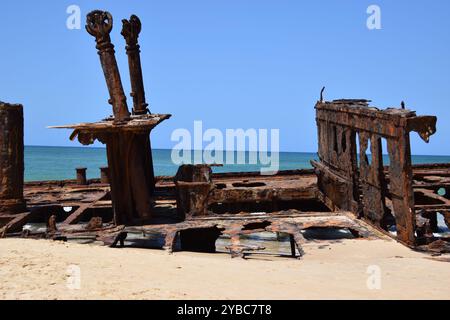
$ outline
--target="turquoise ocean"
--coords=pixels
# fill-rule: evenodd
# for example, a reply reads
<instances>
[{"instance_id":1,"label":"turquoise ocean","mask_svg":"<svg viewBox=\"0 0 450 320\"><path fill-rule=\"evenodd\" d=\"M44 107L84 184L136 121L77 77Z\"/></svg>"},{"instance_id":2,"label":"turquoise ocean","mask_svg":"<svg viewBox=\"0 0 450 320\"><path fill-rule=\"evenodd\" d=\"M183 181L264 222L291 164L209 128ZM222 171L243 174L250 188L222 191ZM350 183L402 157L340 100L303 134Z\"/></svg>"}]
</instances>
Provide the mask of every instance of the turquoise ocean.
<instances>
[{"instance_id":1,"label":"turquoise ocean","mask_svg":"<svg viewBox=\"0 0 450 320\"><path fill-rule=\"evenodd\" d=\"M56 147L34 146L25 146L25 181L54 180L75 179L75 168L80 167L86 167L88 178L98 178L100 175L99 167L107 166L106 153L106 148L78 147ZM311 167L310 160L317 159L317 153L291 152L279 152L279 170L307 169ZM153 149L153 157L155 174L159 176L168 176L173 175L177 172L178 165L174 164L171 157L171 150L165 149ZM244 152L245 157L247 164L224 165L223 167L214 167L213 172L240 172L259 171L261 167L267 167L260 164L248 164L249 152ZM426 163L450 163L450 156L434 156L414 155L412 158L413 163L417 164ZM387 155L384 160L385 165L389 163ZM235 159L237 159L238 152L234 152Z\"/></svg>"}]
</instances>

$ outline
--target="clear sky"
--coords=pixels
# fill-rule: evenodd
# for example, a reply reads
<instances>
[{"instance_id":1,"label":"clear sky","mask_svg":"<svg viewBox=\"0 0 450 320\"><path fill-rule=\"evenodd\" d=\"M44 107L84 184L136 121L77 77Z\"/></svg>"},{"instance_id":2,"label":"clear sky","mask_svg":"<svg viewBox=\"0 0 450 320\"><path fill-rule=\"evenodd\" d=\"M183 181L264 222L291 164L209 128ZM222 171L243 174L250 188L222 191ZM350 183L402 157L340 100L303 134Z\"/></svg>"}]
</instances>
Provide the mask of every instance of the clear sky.
<instances>
[{"instance_id":1,"label":"clear sky","mask_svg":"<svg viewBox=\"0 0 450 320\"><path fill-rule=\"evenodd\" d=\"M280 129L280 147L282 151L317 151L314 105L322 86L326 86L325 99L366 98L373 100L373 105L381 107L399 106L402 100L419 114L438 115L437 132L428 146L413 134L412 151L416 154L450 154L450 104L448 100L450 85L450 0L396 0L323 0L305 1L267 0L113 1L46 0L42 1L2 1L0 13L0 100L23 104L25 109L25 144L30 145L52 145L79 146L78 142L69 142L70 131L50 130L45 126L98 120L110 114L112 109L107 103L108 95L93 38L84 30L85 14L94 9L110 10L116 20L112 35L125 92L130 92L128 69L120 20L136 13L141 19L144 27L140 38L145 86L152 112L174 114L173 118L160 125L152 134L153 148L171 148L176 144L169 139L173 130L179 128L193 129L193 120L202 120L204 128L271 128ZM70 30L66 27L67 7L73 3L81 8L82 30ZM382 30L370 30L366 27L367 7L376 3L381 9ZM130 108L133 100L127 98Z\"/></svg>"}]
</instances>

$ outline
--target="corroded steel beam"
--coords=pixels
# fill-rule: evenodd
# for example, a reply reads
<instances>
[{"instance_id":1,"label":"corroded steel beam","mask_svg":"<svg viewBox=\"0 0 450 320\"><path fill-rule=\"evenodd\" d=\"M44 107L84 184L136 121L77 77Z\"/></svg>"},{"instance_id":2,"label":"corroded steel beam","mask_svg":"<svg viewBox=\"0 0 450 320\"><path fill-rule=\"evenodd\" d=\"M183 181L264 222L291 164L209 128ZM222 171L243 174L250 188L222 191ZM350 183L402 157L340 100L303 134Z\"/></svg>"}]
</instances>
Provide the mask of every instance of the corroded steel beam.
<instances>
[{"instance_id":1,"label":"corroded steel beam","mask_svg":"<svg viewBox=\"0 0 450 320\"><path fill-rule=\"evenodd\" d=\"M437 118L434 116L425 116L417 117L415 112L407 109L398 109L390 108L382 110L373 107L369 107L367 100L337 100L330 102L320 102L316 104L316 109L317 113L316 118L318 122L325 121L330 124L335 124L351 128L357 131L366 131L377 134L386 138L391 138L401 137L403 130L418 132L425 141L436 131L436 122Z\"/></svg>"},{"instance_id":2,"label":"corroded steel beam","mask_svg":"<svg viewBox=\"0 0 450 320\"><path fill-rule=\"evenodd\" d=\"M0 215L16 214L24 212L26 208L23 196L24 170L24 148L23 135L24 131L23 122L23 109L22 105L4 103L0 101Z\"/></svg>"},{"instance_id":3,"label":"corroded steel beam","mask_svg":"<svg viewBox=\"0 0 450 320\"><path fill-rule=\"evenodd\" d=\"M411 160L410 139L409 135L411 131L416 131L424 141L428 142L430 136L435 133L437 117L431 116L417 117L415 112L410 110L391 108L382 110L369 106L368 100L346 100L327 102L319 101L316 105L316 118L318 127L319 153L320 162L313 162L318 178L318 185L325 198L329 199L340 209L353 211L357 215L365 218L379 228L387 229L390 217L394 218L397 229L397 238L410 246L416 244L415 229L416 225L414 209L414 198ZM382 157L383 153L381 139L385 138L387 142L387 150L390 160L389 169L389 188L385 174ZM356 149L358 137L359 150ZM371 160L366 154L370 153Z\"/></svg>"},{"instance_id":4,"label":"corroded steel beam","mask_svg":"<svg viewBox=\"0 0 450 320\"><path fill-rule=\"evenodd\" d=\"M140 19L136 15L132 15L129 20L124 19L122 20L123 26L121 33L127 42L126 50L128 57L129 68L132 92L131 91L131 96L133 99L133 114L138 115L146 114L150 111L147 108L149 104L146 103L140 55L140 46L138 43L138 38L142 27Z\"/></svg>"},{"instance_id":5,"label":"corroded steel beam","mask_svg":"<svg viewBox=\"0 0 450 320\"><path fill-rule=\"evenodd\" d=\"M105 11L96 10L91 12L87 16L87 20L86 29L89 34L95 37L97 45L96 47L98 51L110 96L109 103L112 105L113 109L114 118L116 122L122 122L128 120L130 117L127 104L115 55L114 46L111 42L110 33L113 27L113 19L110 13Z\"/></svg>"}]
</instances>

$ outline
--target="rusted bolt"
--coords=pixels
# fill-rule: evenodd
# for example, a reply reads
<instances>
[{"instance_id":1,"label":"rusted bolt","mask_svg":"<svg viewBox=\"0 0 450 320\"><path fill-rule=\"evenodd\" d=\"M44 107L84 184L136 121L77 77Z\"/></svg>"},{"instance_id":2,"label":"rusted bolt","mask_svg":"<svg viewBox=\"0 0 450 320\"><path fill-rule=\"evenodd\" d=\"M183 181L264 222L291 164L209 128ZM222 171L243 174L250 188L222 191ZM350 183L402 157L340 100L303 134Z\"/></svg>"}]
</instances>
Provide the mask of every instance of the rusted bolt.
<instances>
[{"instance_id":1,"label":"rusted bolt","mask_svg":"<svg viewBox=\"0 0 450 320\"><path fill-rule=\"evenodd\" d=\"M109 167L101 167L100 170L101 177L100 179L102 184L109 184Z\"/></svg>"},{"instance_id":2,"label":"rusted bolt","mask_svg":"<svg viewBox=\"0 0 450 320\"><path fill-rule=\"evenodd\" d=\"M76 168L77 180L77 184L82 185L87 185L87 181L86 174L87 168Z\"/></svg>"}]
</instances>

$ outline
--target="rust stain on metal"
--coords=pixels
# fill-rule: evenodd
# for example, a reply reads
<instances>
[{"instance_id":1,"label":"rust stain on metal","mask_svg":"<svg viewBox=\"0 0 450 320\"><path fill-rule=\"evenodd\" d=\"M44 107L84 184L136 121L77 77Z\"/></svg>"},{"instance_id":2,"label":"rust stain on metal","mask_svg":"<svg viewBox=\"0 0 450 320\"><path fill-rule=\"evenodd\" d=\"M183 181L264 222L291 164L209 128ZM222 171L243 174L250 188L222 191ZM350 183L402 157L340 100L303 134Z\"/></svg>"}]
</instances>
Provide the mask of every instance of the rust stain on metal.
<instances>
[{"instance_id":1,"label":"rust stain on metal","mask_svg":"<svg viewBox=\"0 0 450 320\"><path fill-rule=\"evenodd\" d=\"M151 130L164 120L168 119L171 115L147 114L139 52L139 46L137 41L141 26L140 19L133 15L128 22L124 19L122 33L127 42L127 52L130 66L130 73L133 93L134 109L133 116L129 114L114 53L114 47L111 43L109 35L113 28L113 19L110 13L96 10L88 14L86 28L88 32L96 38L102 66L111 98L110 102L113 106L113 117L94 123L86 123L64 126L52 127L74 129L70 139L78 138L79 142L85 145L92 144L96 139L107 145L108 172L102 172L103 182L109 181L111 188L111 195L114 214L114 223L119 224L129 224L142 223L151 219L153 208L153 196L155 185L150 139L149 137Z\"/></svg>"},{"instance_id":2,"label":"rust stain on metal","mask_svg":"<svg viewBox=\"0 0 450 320\"><path fill-rule=\"evenodd\" d=\"M318 177L318 187L324 198L336 208L351 211L356 215L365 219L378 228L386 230L395 225L398 240L410 246L420 245L423 241L423 234L430 236L430 232L420 232L427 225L423 218L416 220L416 215L430 215L435 206L428 207L428 212L424 211L424 207L419 205L415 198L413 168L411 164L410 131L416 131L424 141L428 142L431 135L435 133L437 117L431 116L417 116L412 110L391 108L384 110L368 106L368 100L337 100L330 102L320 102L316 104L319 147L319 161L312 162ZM389 164L386 168L383 159L383 152L388 152ZM428 199L439 197L435 190L427 194ZM386 140L387 150L383 150L382 138Z\"/></svg>"},{"instance_id":3,"label":"rust stain on metal","mask_svg":"<svg viewBox=\"0 0 450 320\"><path fill-rule=\"evenodd\" d=\"M126 48L126 52L128 56L129 68L132 92L131 96L133 99L133 114L140 115L149 113L148 104L146 103L144 86L141 66L140 51L140 46L138 43L138 38L142 27L140 19L136 15L132 15L129 20L124 19L122 20L123 26L121 33L125 39L127 44Z\"/></svg>"},{"instance_id":4,"label":"rust stain on metal","mask_svg":"<svg viewBox=\"0 0 450 320\"><path fill-rule=\"evenodd\" d=\"M25 210L25 204L23 196L24 162L23 125L23 109L22 105L13 105L0 102L0 193L0 215L9 215L21 213Z\"/></svg>"},{"instance_id":5,"label":"rust stain on metal","mask_svg":"<svg viewBox=\"0 0 450 320\"><path fill-rule=\"evenodd\" d=\"M105 77L110 96L109 103L113 106L114 120L118 122L129 120L130 116L128 109L119 71L115 56L114 46L111 42L110 33L113 27L113 20L112 15L108 12L96 10L87 15L86 31L96 39L98 53L100 57L102 67Z\"/></svg>"}]
</instances>

